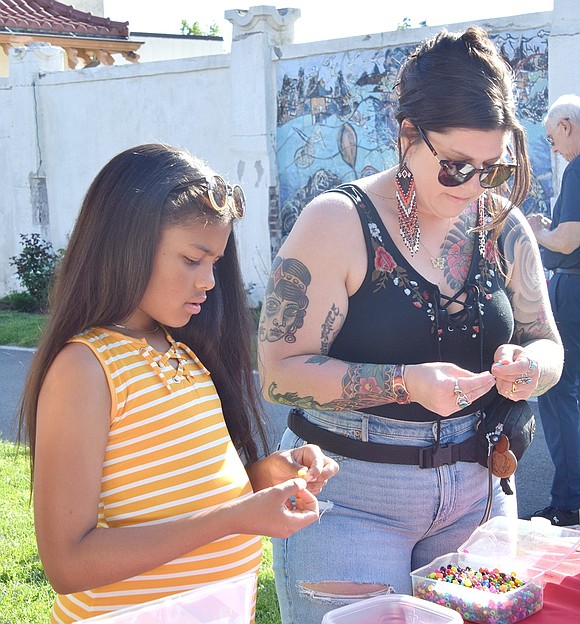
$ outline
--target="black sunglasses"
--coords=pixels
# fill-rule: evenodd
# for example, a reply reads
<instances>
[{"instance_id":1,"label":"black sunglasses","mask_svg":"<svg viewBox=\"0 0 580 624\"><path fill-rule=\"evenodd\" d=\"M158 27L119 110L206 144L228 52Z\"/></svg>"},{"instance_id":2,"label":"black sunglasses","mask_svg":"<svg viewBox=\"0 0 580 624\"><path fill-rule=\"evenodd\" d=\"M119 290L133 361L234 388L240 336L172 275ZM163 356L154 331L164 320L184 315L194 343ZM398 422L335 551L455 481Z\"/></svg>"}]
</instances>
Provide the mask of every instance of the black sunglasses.
<instances>
[{"instance_id":1,"label":"black sunglasses","mask_svg":"<svg viewBox=\"0 0 580 624\"><path fill-rule=\"evenodd\" d=\"M418 126L416 126L422 138L440 164L440 170L438 176L438 180L443 186L450 187L458 186L470 180L474 175L478 174L481 187L486 188L493 188L499 186L508 180L516 169L517 165L503 163L495 164L482 168L475 168L469 163L460 161L440 160L436 151L428 139L424 131Z\"/></svg>"},{"instance_id":2,"label":"black sunglasses","mask_svg":"<svg viewBox=\"0 0 580 624\"><path fill-rule=\"evenodd\" d=\"M240 185L228 185L220 175L214 175L206 180L208 187L208 197L213 208L221 214L229 203L235 218L242 219L245 213L246 207L246 201L244 191Z\"/></svg>"}]
</instances>

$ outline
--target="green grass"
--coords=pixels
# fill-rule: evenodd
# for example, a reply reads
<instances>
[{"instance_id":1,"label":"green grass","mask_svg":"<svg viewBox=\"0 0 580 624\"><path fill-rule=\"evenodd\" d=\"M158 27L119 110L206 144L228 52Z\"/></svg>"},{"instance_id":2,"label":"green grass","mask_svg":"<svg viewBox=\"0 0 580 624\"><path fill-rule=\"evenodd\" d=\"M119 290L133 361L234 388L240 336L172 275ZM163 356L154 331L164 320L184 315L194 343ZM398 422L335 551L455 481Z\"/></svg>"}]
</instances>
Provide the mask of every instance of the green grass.
<instances>
[{"instance_id":1,"label":"green grass","mask_svg":"<svg viewBox=\"0 0 580 624\"><path fill-rule=\"evenodd\" d=\"M47 317L43 314L33 313L19 312L11 310L0 310L0 345L8 345L24 347L35 347L37 343Z\"/></svg>"},{"instance_id":2,"label":"green grass","mask_svg":"<svg viewBox=\"0 0 580 624\"><path fill-rule=\"evenodd\" d=\"M22 450L18 451L16 445L0 439L0 624L45 624L48 620L54 594L44 574L38 556L34 532L32 508L29 502L29 478L28 461ZM269 538L263 538L263 560L259 575L256 624L280 624L280 619L271 563L271 544Z\"/></svg>"},{"instance_id":3,"label":"green grass","mask_svg":"<svg viewBox=\"0 0 580 624\"><path fill-rule=\"evenodd\" d=\"M16 445L0 439L0 624L47 623L54 593L44 574L38 557L34 531L32 509L29 503L29 477L28 462L22 450L18 453ZM36 347L46 315L4 310L0 310L0 345ZM256 624L281 624L273 577L271 544L269 538L263 538L263 558L258 581L258 590Z\"/></svg>"},{"instance_id":4,"label":"green grass","mask_svg":"<svg viewBox=\"0 0 580 624\"><path fill-rule=\"evenodd\" d=\"M0 441L0 526L0 624L34 623L47 623L54 593L45 577L38 557L34 533L32 511L29 500L28 462L22 451L18 452L14 444L4 441Z\"/></svg>"}]
</instances>

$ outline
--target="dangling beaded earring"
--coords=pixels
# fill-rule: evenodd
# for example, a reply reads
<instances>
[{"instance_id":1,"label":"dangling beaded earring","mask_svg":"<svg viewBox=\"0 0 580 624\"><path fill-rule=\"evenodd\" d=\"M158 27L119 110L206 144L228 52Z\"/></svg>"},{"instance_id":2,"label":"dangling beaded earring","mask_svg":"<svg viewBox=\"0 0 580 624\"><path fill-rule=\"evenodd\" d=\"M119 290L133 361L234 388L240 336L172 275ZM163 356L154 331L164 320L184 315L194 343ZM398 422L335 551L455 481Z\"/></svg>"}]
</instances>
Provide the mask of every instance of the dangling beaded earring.
<instances>
[{"instance_id":1,"label":"dangling beaded earring","mask_svg":"<svg viewBox=\"0 0 580 624\"><path fill-rule=\"evenodd\" d=\"M478 202L478 209L477 224L480 229L478 233L479 252L481 258L485 257L486 245L486 231L482 228L485 224L485 200L488 196L488 192L486 191L479 197Z\"/></svg>"},{"instance_id":2,"label":"dangling beaded earring","mask_svg":"<svg viewBox=\"0 0 580 624\"><path fill-rule=\"evenodd\" d=\"M406 162L402 162L395 177L397 204L398 202L398 216L400 232L405 245L409 250L412 256L419 251L420 228L418 219L414 178L412 173L407 166Z\"/></svg>"}]
</instances>

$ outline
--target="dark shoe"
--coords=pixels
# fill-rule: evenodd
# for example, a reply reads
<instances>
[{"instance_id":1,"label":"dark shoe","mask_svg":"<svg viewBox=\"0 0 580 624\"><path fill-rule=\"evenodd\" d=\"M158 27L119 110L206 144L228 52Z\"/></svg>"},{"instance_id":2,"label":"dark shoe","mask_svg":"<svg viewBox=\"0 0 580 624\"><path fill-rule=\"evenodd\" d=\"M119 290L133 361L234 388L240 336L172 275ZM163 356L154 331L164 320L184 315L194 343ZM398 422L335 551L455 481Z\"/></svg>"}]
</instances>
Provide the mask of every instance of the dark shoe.
<instances>
[{"instance_id":1,"label":"dark shoe","mask_svg":"<svg viewBox=\"0 0 580 624\"><path fill-rule=\"evenodd\" d=\"M531 517L541 517L550 520L551 524L557 526L571 526L580 524L579 511L570 511L561 509L551 506L550 506L534 513Z\"/></svg>"}]
</instances>

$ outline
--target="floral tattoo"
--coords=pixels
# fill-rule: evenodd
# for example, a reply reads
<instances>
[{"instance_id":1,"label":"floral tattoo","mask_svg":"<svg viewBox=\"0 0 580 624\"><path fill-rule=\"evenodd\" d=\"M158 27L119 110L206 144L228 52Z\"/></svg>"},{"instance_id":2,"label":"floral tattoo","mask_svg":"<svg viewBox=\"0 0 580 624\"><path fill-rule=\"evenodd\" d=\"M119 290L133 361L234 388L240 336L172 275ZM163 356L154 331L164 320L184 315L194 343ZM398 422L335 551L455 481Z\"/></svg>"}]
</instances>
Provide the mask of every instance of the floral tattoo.
<instances>
[{"instance_id":1,"label":"floral tattoo","mask_svg":"<svg viewBox=\"0 0 580 624\"><path fill-rule=\"evenodd\" d=\"M269 386L268 393L269 397L273 402L310 409L324 410L328 411L360 409L388 403L396 402L394 383L395 365L369 364L350 364L342 380L342 390L341 397L325 403L321 403L312 396L301 396L294 392L279 393L275 381ZM307 362L323 364L321 355L310 358Z\"/></svg>"}]
</instances>

